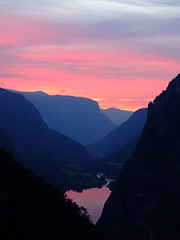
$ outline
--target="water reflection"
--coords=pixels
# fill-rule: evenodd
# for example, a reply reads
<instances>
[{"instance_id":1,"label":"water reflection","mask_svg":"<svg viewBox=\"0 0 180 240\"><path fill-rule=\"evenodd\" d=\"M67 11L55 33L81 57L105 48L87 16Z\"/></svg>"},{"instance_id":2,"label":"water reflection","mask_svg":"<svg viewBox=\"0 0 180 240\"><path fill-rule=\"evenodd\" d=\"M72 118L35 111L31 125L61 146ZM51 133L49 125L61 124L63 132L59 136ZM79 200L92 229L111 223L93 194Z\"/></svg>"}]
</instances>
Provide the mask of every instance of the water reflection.
<instances>
[{"instance_id":1,"label":"water reflection","mask_svg":"<svg viewBox=\"0 0 180 240\"><path fill-rule=\"evenodd\" d=\"M71 190L66 192L66 195L75 202L81 207L83 207L82 206L86 208L90 216L91 220L95 223L97 222L102 212L103 207L105 202L109 196L111 192L106 186L101 187L103 188L96 188L86 189L81 192L81 193Z\"/></svg>"}]
</instances>

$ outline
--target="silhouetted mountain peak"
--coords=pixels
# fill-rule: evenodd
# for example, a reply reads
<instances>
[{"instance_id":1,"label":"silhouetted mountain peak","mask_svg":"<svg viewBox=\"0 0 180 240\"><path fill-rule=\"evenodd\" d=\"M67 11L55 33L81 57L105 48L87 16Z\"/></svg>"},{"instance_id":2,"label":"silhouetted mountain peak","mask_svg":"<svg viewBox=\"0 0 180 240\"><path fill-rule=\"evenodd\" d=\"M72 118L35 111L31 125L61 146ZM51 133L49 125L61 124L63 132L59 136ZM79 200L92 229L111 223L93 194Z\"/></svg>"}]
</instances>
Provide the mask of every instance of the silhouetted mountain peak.
<instances>
[{"instance_id":1,"label":"silhouetted mountain peak","mask_svg":"<svg viewBox=\"0 0 180 240\"><path fill-rule=\"evenodd\" d=\"M169 84L166 90L162 92L159 96L157 96L153 102L154 103L150 102L148 107L149 109L149 114L154 111L159 111L161 108L161 110L165 107L166 109L166 107L170 102L175 101L179 99L180 99L180 74L178 74Z\"/></svg>"},{"instance_id":2,"label":"silhouetted mountain peak","mask_svg":"<svg viewBox=\"0 0 180 240\"><path fill-rule=\"evenodd\" d=\"M41 95L49 96L50 95L42 91L35 91L34 93ZM30 93L30 92L29 91L29 93Z\"/></svg>"}]
</instances>

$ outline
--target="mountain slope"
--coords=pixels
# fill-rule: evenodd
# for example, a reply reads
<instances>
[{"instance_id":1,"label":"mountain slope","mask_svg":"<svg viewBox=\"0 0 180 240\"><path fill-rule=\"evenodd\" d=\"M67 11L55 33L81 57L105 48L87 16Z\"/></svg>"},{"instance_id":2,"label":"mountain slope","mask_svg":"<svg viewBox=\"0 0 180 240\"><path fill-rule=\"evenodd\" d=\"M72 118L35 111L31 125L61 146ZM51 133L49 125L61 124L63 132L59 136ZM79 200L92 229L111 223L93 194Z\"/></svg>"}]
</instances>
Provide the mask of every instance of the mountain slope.
<instances>
[{"instance_id":1,"label":"mountain slope","mask_svg":"<svg viewBox=\"0 0 180 240\"><path fill-rule=\"evenodd\" d=\"M121 110L119 109L113 108L110 108L106 109L101 109L101 112L106 115L109 119L111 121L115 124L117 125L121 125L124 122L130 118L133 113L132 111Z\"/></svg>"},{"instance_id":2,"label":"mountain slope","mask_svg":"<svg viewBox=\"0 0 180 240\"><path fill-rule=\"evenodd\" d=\"M6 133L4 133L1 129L0 132L0 149L5 147L9 153L12 153L10 154L14 153L14 148L12 140L8 137Z\"/></svg>"},{"instance_id":3,"label":"mountain slope","mask_svg":"<svg viewBox=\"0 0 180 240\"><path fill-rule=\"evenodd\" d=\"M136 148L136 146L139 140L140 136L137 136L135 137L122 148L121 149L114 152L105 159L106 161L111 163L114 162L121 163L125 163L131 156Z\"/></svg>"},{"instance_id":4,"label":"mountain slope","mask_svg":"<svg viewBox=\"0 0 180 240\"><path fill-rule=\"evenodd\" d=\"M65 198L56 188L51 185L43 183L43 180L33 175L28 171L23 169L21 165L14 162L11 157L6 151L0 149L0 184L1 182L0 191L0 218L1 226L0 239L15 239L22 240L26 239L31 240L41 240L39 239L47 240L51 239L55 240L60 239L74 240L87 239L103 239L101 235L98 232L94 225L89 222L87 213L84 210Z\"/></svg>"},{"instance_id":5,"label":"mountain slope","mask_svg":"<svg viewBox=\"0 0 180 240\"><path fill-rule=\"evenodd\" d=\"M133 153L135 149L140 136L134 138L129 142L121 149L114 152L110 155L108 157L99 159L88 166L88 170L95 174L98 172L102 172L108 179L111 179L116 180L113 183L114 186L115 182L118 178L120 173L123 166L131 156Z\"/></svg>"},{"instance_id":6,"label":"mountain slope","mask_svg":"<svg viewBox=\"0 0 180 240\"><path fill-rule=\"evenodd\" d=\"M55 162L59 164L76 164L85 163L89 161L92 161L92 157L90 156L82 145L66 136L61 134L56 131L49 128L43 121L37 109L27 100L22 95L8 91L0 88L0 108L1 110L0 127L12 140L14 144L14 148L18 155L25 159L38 158L43 158L48 159Z\"/></svg>"},{"instance_id":7,"label":"mountain slope","mask_svg":"<svg viewBox=\"0 0 180 240\"><path fill-rule=\"evenodd\" d=\"M51 96L42 92L18 92L23 95L30 101L34 104L39 111L43 119L48 125L51 128L56 130L61 133L66 135L77 141L81 142L82 144L86 144L93 143L100 140L106 136L106 134L116 128L116 125L111 122L105 115L101 113L99 108L98 103L90 99L78 97L68 96L63 96L57 95Z\"/></svg>"},{"instance_id":8,"label":"mountain slope","mask_svg":"<svg viewBox=\"0 0 180 240\"><path fill-rule=\"evenodd\" d=\"M106 157L112 153L122 148L135 137L139 136L141 133L143 129L145 122L147 118L147 109L139 109L138 111L134 112L132 116L125 122L118 127L107 135L104 139L94 144L86 146L88 150L95 155L102 157Z\"/></svg>"},{"instance_id":9,"label":"mountain slope","mask_svg":"<svg viewBox=\"0 0 180 240\"><path fill-rule=\"evenodd\" d=\"M116 187L107 201L104 208L102 215L98 224L103 229L111 235L112 239L131 240L149 240L153 239L158 240L175 240L180 239L180 161L180 83L180 74L168 84L167 90L162 92L148 107L148 118L139 142L133 155L123 167L119 180Z\"/></svg>"}]
</instances>

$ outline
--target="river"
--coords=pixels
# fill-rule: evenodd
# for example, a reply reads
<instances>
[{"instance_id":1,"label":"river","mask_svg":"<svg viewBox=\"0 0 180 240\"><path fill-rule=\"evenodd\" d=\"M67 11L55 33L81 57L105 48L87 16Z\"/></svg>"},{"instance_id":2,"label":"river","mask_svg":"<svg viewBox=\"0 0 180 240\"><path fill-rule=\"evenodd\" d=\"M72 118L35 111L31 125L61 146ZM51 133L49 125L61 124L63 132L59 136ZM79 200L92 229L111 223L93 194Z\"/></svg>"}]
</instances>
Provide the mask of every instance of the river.
<instances>
[{"instance_id":1,"label":"river","mask_svg":"<svg viewBox=\"0 0 180 240\"><path fill-rule=\"evenodd\" d=\"M96 188L86 189L81 192L81 193L71 190L66 192L67 197L71 199L75 202L81 207L83 207L82 206L86 208L90 216L90 219L95 223L97 222L102 212L103 207L105 202L109 196L111 192L108 187L108 184L113 180L106 179L107 183L101 188Z\"/></svg>"}]
</instances>

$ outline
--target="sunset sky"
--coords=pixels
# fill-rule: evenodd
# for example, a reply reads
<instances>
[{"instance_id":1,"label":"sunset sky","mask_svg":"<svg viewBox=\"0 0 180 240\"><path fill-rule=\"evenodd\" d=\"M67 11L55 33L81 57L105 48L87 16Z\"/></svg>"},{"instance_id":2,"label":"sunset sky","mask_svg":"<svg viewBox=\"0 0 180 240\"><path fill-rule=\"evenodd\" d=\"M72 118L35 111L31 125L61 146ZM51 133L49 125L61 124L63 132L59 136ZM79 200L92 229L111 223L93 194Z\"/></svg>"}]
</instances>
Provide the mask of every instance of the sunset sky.
<instances>
[{"instance_id":1,"label":"sunset sky","mask_svg":"<svg viewBox=\"0 0 180 240\"><path fill-rule=\"evenodd\" d=\"M0 85L5 88L26 91L35 91L40 90L50 94L71 95L91 98L97 100L101 108L112 107L135 110L142 107L146 107L149 102L164 89L167 87L168 82L180 72L180 0L154 0L49 0L0 0Z\"/></svg>"}]
</instances>

